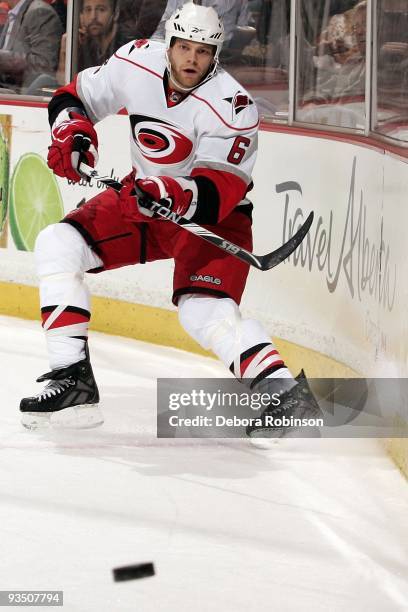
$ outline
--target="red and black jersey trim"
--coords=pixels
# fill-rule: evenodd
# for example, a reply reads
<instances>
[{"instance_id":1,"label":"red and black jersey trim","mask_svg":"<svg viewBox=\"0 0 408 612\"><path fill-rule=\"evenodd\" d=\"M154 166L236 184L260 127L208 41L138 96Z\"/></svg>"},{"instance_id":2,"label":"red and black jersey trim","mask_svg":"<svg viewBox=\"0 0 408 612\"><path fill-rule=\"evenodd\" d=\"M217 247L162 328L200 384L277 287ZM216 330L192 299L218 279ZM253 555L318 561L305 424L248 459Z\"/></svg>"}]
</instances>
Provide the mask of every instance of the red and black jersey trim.
<instances>
[{"instance_id":1,"label":"red and black jersey trim","mask_svg":"<svg viewBox=\"0 0 408 612\"><path fill-rule=\"evenodd\" d=\"M192 216L191 221L202 225L216 225L218 221L220 205L220 198L218 190L216 186L212 180L205 176L195 175L194 178L198 189L197 208L195 214Z\"/></svg>"},{"instance_id":2,"label":"red and black jersey trim","mask_svg":"<svg viewBox=\"0 0 408 612\"><path fill-rule=\"evenodd\" d=\"M215 183L209 177L198 174L194 174L194 179L197 185L198 191L197 208L195 213L190 220L201 225L217 225L220 219L220 211L221 201L219 191ZM249 202L248 204L238 205L230 211L232 212L236 211L242 213L252 221L252 215L253 205Z\"/></svg>"},{"instance_id":3,"label":"red and black jersey trim","mask_svg":"<svg viewBox=\"0 0 408 612\"><path fill-rule=\"evenodd\" d=\"M198 177L201 179L207 179L206 187L208 190L208 184L212 185L211 189L216 191L218 199L214 200L216 207L212 205L211 214L213 218L216 213L218 222L230 214L245 197L248 190L248 185L242 178L235 174L226 170L215 169L208 167L202 167L198 166L193 169L190 176L197 181ZM208 224L199 220L198 214L204 214L204 211L200 210L203 206L198 205L196 213L192 219L192 221L202 224ZM203 198L203 202L207 208L208 200ZM211 224L215 224L213 220Z\"/></svg>"},{"instance_id":4,"label":"red and black jersey trim","mask_svg":"<svg viewBox=\"0 0 408 612\"><path fill-rule=\"evenodd\" d=\"M87 117L85 107L82 102L79 98L70 93L64 92L53 97L49 103L48 108L48 117L50 126L52 127L57 117L61 112L67 108L77 108L83 111L85 117Z\"/></svg>"},{"instance_id":5,"label":"red and black jersey trim","mask_svg":"<svg viewBox=\"0 0 408 612\"><path fill-rule=\"evenodd\" d=\"M233 212L236 212L244 214L252 223L253 218L252 217L253 208L254 208L252 203L250 203L246 204L240 205L235 208Z\"/></svg>"}]
</instances>

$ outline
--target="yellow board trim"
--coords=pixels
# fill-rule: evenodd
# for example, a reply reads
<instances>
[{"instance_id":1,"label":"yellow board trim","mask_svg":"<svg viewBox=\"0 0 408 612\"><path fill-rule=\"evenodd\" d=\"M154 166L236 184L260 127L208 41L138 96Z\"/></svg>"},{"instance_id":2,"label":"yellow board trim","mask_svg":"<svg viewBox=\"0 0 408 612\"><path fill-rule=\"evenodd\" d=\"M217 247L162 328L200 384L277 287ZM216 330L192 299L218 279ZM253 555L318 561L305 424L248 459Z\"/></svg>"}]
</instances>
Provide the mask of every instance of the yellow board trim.
<instances>
[{"instance_id":1,"label":"yellow board trim","mask_svg":"<svg viewBox=\"0 0 408 612\"><path fill-rule=\"evenodd\" d=\"M92 296L92 308L91 329L114 335L122 336L160 345L169 346L205 356L214 356L209 352L204 350L191 338L187 335L179 323L176 312L156 307L133 303L125 302L105 297ZM357 376L356 372L347 366L318 352L279 338L273 338L278 350L282 353L289 368L296 374L306 362L309 377L352 377ZM35 287L5 282L0 282L0 314L38 321L40 311L38 289Z\"/></svg>"},{"instance_id":2,"label":"yellow board trim","mask_svg":"<svg viewBox=\"0 0 408 612\"><path fill-rule=\"evenodd\" d=\"M404 422L402 419L398 418L394 424L394 428L398 430L400 437L386 440L386 449L402 473L408 478L408 422Z\"/></svg>"}]
</instances>

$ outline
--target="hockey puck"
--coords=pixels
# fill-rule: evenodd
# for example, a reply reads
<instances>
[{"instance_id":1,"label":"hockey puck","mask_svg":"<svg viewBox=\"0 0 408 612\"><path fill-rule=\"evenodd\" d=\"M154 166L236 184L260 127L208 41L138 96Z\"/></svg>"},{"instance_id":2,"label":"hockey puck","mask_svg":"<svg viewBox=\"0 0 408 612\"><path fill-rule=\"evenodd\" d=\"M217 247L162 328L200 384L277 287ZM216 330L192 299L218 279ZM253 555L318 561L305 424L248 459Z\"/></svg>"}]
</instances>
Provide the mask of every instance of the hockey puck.
<instances>
[{"instance_id":1,"label":"hockey puck","mask_svg":"<svg viewBox=\"0 0 408 612\"><path fill-rule=\"evenodd\" d=\"M153 563L149 562L149 563L136 564L115 568L113 570L113 577L115 582L119 582L124 581L149 577L155 575L155 571Z\"/></svg>"}]
</instances>

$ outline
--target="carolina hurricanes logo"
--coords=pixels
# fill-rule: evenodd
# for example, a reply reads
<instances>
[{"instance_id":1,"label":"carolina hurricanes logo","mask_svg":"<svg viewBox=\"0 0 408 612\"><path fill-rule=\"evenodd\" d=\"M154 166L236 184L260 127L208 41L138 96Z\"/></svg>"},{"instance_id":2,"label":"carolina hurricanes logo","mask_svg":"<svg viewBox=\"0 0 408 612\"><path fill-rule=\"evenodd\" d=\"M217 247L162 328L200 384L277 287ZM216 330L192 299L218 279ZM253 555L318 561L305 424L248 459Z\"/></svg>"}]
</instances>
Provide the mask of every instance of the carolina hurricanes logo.
<instances>
[{"instance_id":1,"label":"carolina hurricanes logo","mask_svg":"<svg viewBox=\"0 0 408 612\"><path fill-rule=\"evenodd\" d=\"M146 39L138 39L134 41L128 53L128 55L130 55L134 49L138 49L145 48L145 49L149 48L149 41Z\"/></svg>"},{"instance_id":2,"label":"carolina hurricanes logo","mask_svg":"<svg viewBox=\"0 0 408 612\"><path fill-rule=\"evenodd\" d=\"M148 45L148 40L146 39L138 39L134 41L134 45L136 48L140 48L146 45Z\"/></svg>"},{"instance_id":3,"label":"carolina hurricanes logo","mask_svg":"<svg viewBox=\"0 0 408 612\"><path fill-rule=\"evenodd\" d=\"M254 103L249 97L249 96L239 91L232 97L223 99L228 102L232 105L232 115L233 119L237 115L243 110Z\"/></svg>"},{"instance_id":4,"label":"carolina hurricanes logo","mask_svg":"<svg viewBox=\"0 0 408 612\"><path fill-rule=\"evenodd\" d=\"M162 120L150 117L137 115L131 115L130 120L134 142L145 159L156 164L167 165L178 164L188 159L193 149L193 142L175 126Z\"/></svg>"}]
</instances>

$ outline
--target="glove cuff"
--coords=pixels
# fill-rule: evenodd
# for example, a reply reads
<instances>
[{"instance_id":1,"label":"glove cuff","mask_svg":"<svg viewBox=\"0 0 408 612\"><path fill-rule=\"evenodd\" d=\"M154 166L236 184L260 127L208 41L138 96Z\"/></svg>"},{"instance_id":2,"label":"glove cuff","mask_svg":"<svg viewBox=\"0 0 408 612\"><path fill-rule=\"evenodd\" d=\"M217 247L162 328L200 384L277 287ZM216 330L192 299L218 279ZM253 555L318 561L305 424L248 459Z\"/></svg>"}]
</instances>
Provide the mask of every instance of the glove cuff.
<instances>
[{"instance_id":1,"label":"glove cuff","mask_svg":"<svg viewBox=\"0 0 408 612\"><path fill-rule=\"evenodd\" d=\"M169 197L173 200L172 210L178 214L183 216L187 219L191 219L196 212L198 199L198 186L194 179L190 177L179 177L175 178L171 177L165 177L159 176L158 178L164 185L168 195L163 197Z\"/></svg>"}]
</instances>

